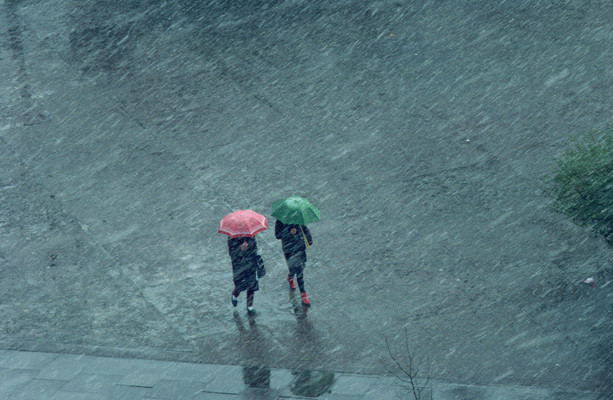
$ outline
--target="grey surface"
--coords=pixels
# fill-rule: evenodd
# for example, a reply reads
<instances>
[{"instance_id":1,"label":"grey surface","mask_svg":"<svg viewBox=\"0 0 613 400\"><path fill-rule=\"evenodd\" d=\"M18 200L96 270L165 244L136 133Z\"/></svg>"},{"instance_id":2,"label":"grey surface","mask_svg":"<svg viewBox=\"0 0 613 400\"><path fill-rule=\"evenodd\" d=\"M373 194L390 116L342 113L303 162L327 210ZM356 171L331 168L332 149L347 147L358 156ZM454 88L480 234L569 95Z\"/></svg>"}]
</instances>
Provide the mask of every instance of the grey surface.
<instances>
[{"instance_id":1,"label":"grey surface","mask_svg":"<svg viewBox=\"0 0 613 400\"><path fill-rule=\"evenodd\" d=\"M87 368L94 368L98 365L116 365L119 372L126 363L131 364L131 372L136 375L147 376L150 383L126 383L119 374L91 373L83 372L70 377L47 379L44 371L54 367L60 374L71 369L70 364L75 358L68 354L49 354L1 350L0 356L10 355L10 361L4 358L0 365L0 399L107 399L111 400L126 399L154 399L177 400L181 399L256 400L306 399L318 394L317 398L331 400L349 399L360 400L396 400L400 398L413 398L411 394L402 388L397 380L388 376L310 371L315 377L318 373L333 374L333 380L313 393L296 384L299 372L279 369L268 369L270 378L265 384L247 385L243 368L229 365L188 363L116 358L89 356L82 359ZM495 400L596 400L600 398L597 394L573 390L565 391L509 385L492 385L488 386L466 385L433 380L422 391L422 400L476 400L480 399ZM184 376L169 378L166 368L184 371ZM21 362L30 362L30 369L9 366Z\"/></svg>"},{"instance_id":2,"label":"grey surface","mask_svg":"<svg viewBox=\"0 0 613 400\"><path fill-rule=\"evenodd\" d=\"M406 336L411 350L428 357L431 378L469 385L503 385L612 394L612 248L548 209L542 181L568 138L611 123L613 72L613 16L610 1L527 2L435 2L361 1L161 2L1 1L0 7L0 349L235 365L257 364L280 369L381 375L391 362L384 340ZM316 244L310 249L305 281L313 306L306 314L286 287L283 255L270 230L257 235L269 273L256 296L257 324L249 324L244 314L244 294L239 300L239 317L235 317L230 304L231 276L225 238L216 233L218 220L233 209L250 208L268 216L273 200L294 194L306 196L322 210L322 221L311 226ZM95 373L114 375L112 364ZM594 276L594 287L581 283ZM61 379L74 379L70 368Z\"/></svg>"}]
</instances>

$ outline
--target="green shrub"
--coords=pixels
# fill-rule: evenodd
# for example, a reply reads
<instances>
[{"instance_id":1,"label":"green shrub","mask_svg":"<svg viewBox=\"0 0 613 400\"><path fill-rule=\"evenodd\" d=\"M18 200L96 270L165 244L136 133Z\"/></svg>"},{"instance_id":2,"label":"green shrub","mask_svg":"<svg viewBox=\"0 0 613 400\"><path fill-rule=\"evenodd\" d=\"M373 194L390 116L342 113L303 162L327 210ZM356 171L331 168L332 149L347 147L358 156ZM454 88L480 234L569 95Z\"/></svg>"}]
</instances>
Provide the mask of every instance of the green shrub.
<instances>
[{"instance_id":1,"label":"green shrub","mask_svg":"<svg viewBox=\"0 0 613 400\"><path fill-rule=\"evenodd\" d=\"M548 181L548 192L553 198L553 208L565 214L578 224L590 227L595 233L603 235L608 244L613 245L613 126L606 131L593 133L571 140L562 156L556 159L556 168Z\"/></svg>"}]
</instances>

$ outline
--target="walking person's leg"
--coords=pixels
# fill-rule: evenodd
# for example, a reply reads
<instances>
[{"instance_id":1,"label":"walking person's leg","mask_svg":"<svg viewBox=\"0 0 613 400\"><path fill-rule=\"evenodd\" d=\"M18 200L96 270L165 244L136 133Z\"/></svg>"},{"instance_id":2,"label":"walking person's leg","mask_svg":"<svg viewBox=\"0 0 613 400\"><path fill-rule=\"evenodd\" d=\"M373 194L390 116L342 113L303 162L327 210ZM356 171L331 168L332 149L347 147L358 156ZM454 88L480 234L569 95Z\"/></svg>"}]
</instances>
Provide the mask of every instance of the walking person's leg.
<instances>
[{"instance_id":1,"label":"walking person's leg","mask_svg":"<svg viewBox=\"0 0 613 400\"><path fill-rule=\"evenodd\" d=\"M310 304L305 288L304 278L305 258L304 253L297 253L288 259L288 263L290 266L290 274L295 275L298 285L302 302L304 306L309 306Z\"/></svg>"},{"instance_id":2,"label":"walking person's leg","mask_svg":"<svg viewBox=\"0 0 613 400\"><path fill-rule=\"evenodd\" d=\"M246 295L247 299L246 301L247 305L247 309L250 314L255 314L256 312L253 306L254 299L254 295L255 291L251 288L246 290Z\"/></svg>"},{"instance_id":3,"label":"walking person's leg","mask_svg":"<svg viewBox=\"0 0 613 400\"><path fill-rule=\"evenodd\" d=\"M297 275L297 280L300 292L301 300L303 305L306 306L310 306L310 302L307 295L305 288L303 272L304 268L304 266Z\"/></svg>"},{"instance_id":4,"label":"walking person's leg","mask_svg":"<svg viewBox=\"0 0 613 400\"><path fill-rule=\"evenodd\" d=\"M255 291L254 293L253 289L248 289L246 293L247 301L246 300L247 307L253 307L254 297Z\"/></svg>"},{"instance_id":5,"label":"walking person's leg","mask_svg":"<svg viewBox=\"0 0 613 400\"><path fill-rule=\"evenodd\" d=\"M296 281L298 285L299 290L301 293L305 293L306 292L305 288L304 279L304 268L300 268L299 272L296 273Z\"/></svg>"},{"instance_id":6,"label":"walking person's leg","mask_svg":"<svg viewBox=\"0 0 613 400\"><path fill-rule=\"evenodd\" d=\"M235 287L233 291L232 292L232 298L231 298L233 307L236 307L238 302L238 297L240 293L235 283Z\"/></svg>"},{"instance_id":7,"label":"walking person's leg","mask_svg":"<svg viewBox=\"0 0 613 400\"><path fill-rule=\"evenodd\" d=\"M232 304L235 308L237 306L238 298L241 292L245 291L247 288L245 284L244 276L238 275L240 276L236 276L233 280L234 284L234 289L232 293Z\"/></svg>"},{"instance_id":8,"label":"walking person's leg","mask_svg":"<svg viewBox=\"0 0 613 400\"><path fill-rule=\"evenodd\" d=\"M295 268L294 270L295 260L295 255L287 257L287 254L286 256L286 260L288 268L288 275L287 280L291 289L295 289L297 287L293 278L296 273Z\"/></svg>"}]
</instances>

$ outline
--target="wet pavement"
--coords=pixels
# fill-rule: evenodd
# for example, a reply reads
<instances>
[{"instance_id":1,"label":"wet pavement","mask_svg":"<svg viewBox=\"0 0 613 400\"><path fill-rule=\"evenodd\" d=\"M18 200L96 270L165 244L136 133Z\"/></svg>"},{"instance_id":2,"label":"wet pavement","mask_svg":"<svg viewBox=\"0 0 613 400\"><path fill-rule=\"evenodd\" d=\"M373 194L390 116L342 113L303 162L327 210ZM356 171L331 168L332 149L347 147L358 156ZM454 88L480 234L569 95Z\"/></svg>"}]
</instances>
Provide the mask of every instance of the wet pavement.
<instances>
[{"instance_id":1,"label":"wet pavement","mask_svg":"<svg viewBox=\"0 0 613 400\"><path fill-rule=\"evenodd\" d=\"M574 393L605 397L612 394L613 250L588 232L548 209L543 180L567 139L610 123L613 82L613 23L607 1L540 4L526 1L490 3L359 1L213 1L0 1L0 347L3 351L2 378L59 391L80 385L70 378L48 383L39 372L48 367L44 362L24 368L11 357L43 353L55 360L115 360L142 365L216 365L239 373L243 367L264 367L285 379L273 387L282 397L302 371L329 371L319 377L356 376L387 383L396 358L415 353L421 377L455 388L456 398L490 398L490 390L529 390L548 398ZM271 202L292 195L304 195L322 210L322 221L310 226L316 244L309 250L305 284L313 305L306 313L285 280L286 268L279 244L270 229L256 236L269 272L255 296L256 324L248 324L241 296L237 316L230 303L231 273L225 237L216 233L219 219L235 209L250 208L269 217ZM211 382L205 378L188 382L199 391ZM149 391L157 380L177 378L152 374ZM111 377L112 386L127 386ZM236 379L236 390L248 390ZM444 397L433 387L433 398ZM593 276L594 286L582 283Z\"/></svg>"},{"instance_id":2,"label":"wet pavement","mask_svg":"<svg viewBox=\"0 0 613 400\"><path fill-rule=\"evenodd\" d=\"M198 399L225 400L271 400L316 398L332 400L395 400L401 398L414 398L411 391L400 386L397 380L387 376L339 373L312 370L294 371L270 368L259 365L241 366L101 357L82 355L11 351L0 350L0 377L2 381L0 396L7 399L68 400L85 399L92 400L141 399L194 400ZM456 400L470 399L511 400L595 400L599 398L596 394L558 391L514 386L482 386L453 384L431 380L426 386L423 381L415 383L421 399Z\"/></svg>"}]
</instances>

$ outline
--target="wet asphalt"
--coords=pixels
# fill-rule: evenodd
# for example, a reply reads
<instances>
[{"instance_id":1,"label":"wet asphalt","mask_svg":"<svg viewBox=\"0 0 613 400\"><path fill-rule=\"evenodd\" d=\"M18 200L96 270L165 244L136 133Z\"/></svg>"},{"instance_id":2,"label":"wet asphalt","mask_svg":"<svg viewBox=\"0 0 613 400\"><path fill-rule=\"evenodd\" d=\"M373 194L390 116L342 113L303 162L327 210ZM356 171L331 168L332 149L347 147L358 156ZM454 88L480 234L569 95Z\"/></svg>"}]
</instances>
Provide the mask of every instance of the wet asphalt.
<instances>
[{"instance_id":1,"label":"wet asphalt","mask_svg":"<svg viewBox=\"0 0 613 400\"><path fill-rule=\"evenodd\" d=\"M570 394L606 398L612 394L612 250L599 238L549 209L543 181L569 137L605 127L611 117L613 19L607 1L552 3L478 1L458 6L457 2L340 1L178 2L3 1L0 5L0 337L2 376L39 386L45 363L22 368L8 360L33 353L54 360L85 359L223 366L238 371L253 366L293 377L270 396L283 396L303 370L392 380L395 359L412 355L419 378L430 377L436 384L488 388L525 388L548 398ZM307 197L322 210L322 220L310 226L314 238L305 275L312 308L303 309L296 294L287 287L285 261L271 228L256 237L268 270L255 297L256 325L249 324L242 294L236 311L230 303L231 272L225 237L216 233L218 220L232 210L250 208L270 218L271 202L294 194ZM492 398L467 391L456 398ZM593 276L593 287L582 282Z\"/></svg>"}]
</instances>

